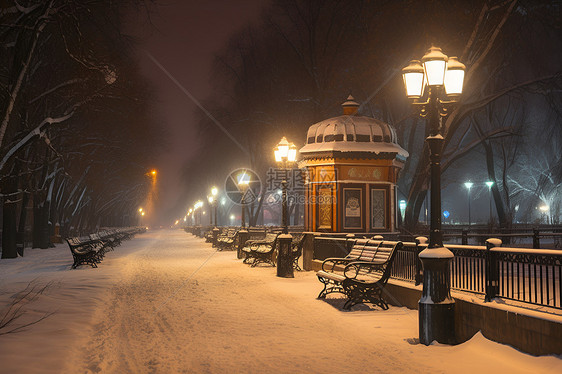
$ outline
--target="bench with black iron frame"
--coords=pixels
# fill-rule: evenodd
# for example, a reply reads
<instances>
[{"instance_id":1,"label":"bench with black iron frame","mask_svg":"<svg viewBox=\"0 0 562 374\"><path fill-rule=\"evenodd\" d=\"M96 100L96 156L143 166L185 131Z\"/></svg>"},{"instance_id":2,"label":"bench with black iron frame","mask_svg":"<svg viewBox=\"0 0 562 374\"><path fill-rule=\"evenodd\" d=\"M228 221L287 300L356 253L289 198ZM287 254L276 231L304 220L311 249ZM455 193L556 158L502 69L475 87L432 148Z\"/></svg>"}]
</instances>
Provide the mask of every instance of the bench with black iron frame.
<instances>
[{"instance_id":1,"label":"bench with black iron frame","mask_svg":"<svg viewBox=\"0 0 562 374\"><path fill-rule=\"evenodd\" d=\"M84 241L77 237L72 237L66 239L73 257L74 263L73 261L72 269L76 269L77 266L84 264L88 264L97 269L97 264L101 262L103 255L96 247L95 243L90 240Z\"/></svg>"},{"instance_id":2,"label":"bench with black iron frame","mask_svg":"<svg viewBox=\"0 0 562 374\"><path fill-rule=\"evenodd\" d=\"M292 234L292 240L291 245L293 260L293 265L294 269L298 271L302 271L302 270L299 265L298 261L301 256L302 256L305 237L304 233L299 233L295 234Z\"/></svg>"},{"instance_id":3,"label":"bench with black iron frame","mask_svg":"<svg viewBox=\"0 0 562 374\"><path fill-rule=\"evenodd\" d=\"M228 229L227 231L220 235L217 239L217 249L220 251L235 248L235 242L237 237L238 231L235 229Z\"/></svg>"},{"instance_id":4,"label":"bench with black iron frame","mask_svg":"<svg viewBox=\"0 0 562 374\"><path fill-rule=\"evenodd\" d=\"M254 267L261 263L267 263L273 266L276 266L274 259L274 254L276 249L277 239L280 233L268 233L264 239L257 240L253 240L246 245L242 250L245 256L244 263L251 264L251 267Z\"/></svg>"},{"instance_id":5,"label":"bench with black iron frame","mask_svg":"<svg viewBox=\"0 0 562 374\"><path fill-rule=\"evenodd\" d=\"M382 295L382 292L389 278L393 261L398 251L403 246L402 242L386 241L369 241L365 243L358 242L354 246L355 251L352 250L356 259L349 258L335 259L326 259L323 264L323 270L317 272L318 280L324 284L324 288L317 297L324 298L330 293L337 292L345 294L348 298L343 308L348 310L353 306L360 303L371 303L380 307L385 311L389 308Z\"/></svg>"}]
</instances>

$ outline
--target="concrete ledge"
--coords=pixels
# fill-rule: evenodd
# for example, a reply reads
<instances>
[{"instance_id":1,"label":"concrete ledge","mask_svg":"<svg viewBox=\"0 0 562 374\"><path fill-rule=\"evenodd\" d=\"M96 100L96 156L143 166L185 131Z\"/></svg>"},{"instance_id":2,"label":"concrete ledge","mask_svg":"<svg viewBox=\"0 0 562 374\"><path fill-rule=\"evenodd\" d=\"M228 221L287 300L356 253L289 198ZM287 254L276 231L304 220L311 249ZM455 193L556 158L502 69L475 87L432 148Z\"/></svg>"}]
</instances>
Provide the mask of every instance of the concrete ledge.
<instances>
[{"instance_id":1,"label":"concrete ledge","mask_svg":"<svg viewBox=\"0 0 562 374\"><path fill-rule=\"evenodd\" d=\"M455 310L455 330L457 341L462 343L470 339L479 331L488 339L501 343L510 345L524 352L535 355L562 354L562 316L500 303L504 301L495 301L484 303L483 296L453 292L452 293L456 303ZM391 305L407 307L411 309L418 309L418 303L422 293L422 285L416 286L412 283L390 279L385 290L385 299ZM322 261L312 260L312 268L315 271L321 270Z\"/></svg>"}]
</instances>

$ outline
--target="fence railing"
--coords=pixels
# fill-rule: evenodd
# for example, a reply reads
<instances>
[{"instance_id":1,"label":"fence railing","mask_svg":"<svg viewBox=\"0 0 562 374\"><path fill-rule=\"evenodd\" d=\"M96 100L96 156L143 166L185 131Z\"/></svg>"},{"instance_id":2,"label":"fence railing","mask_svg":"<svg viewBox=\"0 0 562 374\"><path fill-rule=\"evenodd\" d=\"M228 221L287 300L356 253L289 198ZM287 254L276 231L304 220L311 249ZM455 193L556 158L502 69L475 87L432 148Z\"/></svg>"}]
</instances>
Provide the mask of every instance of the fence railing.
<instances>
[{"instance_id":1,"label":"fence railing","mask_svg":"<svg viewBox=\"0 0 562 374\"><path fill-rule=\"evenodd\" d=\"M451 239L460 239L462 245L467 245L469 239L474 239L483 243L489 237L496 237L501 238L504 243L514 240L522 240L529 239L529 245L532 241L532 248L537 249L541 249L541 241L547 241L547 244L552 246L557 249L562 247L562 226L558 225L546 225L534 227L530 227L527 225L523 225L507 229L498 229L490 231L486 226L462 227L456 228L453 226L449 226L443 229L443 237Z\"/></svg>"},{"instance_id":2,"label":"fence railing","mask_svg":"<svg viewBox=\"0 0 562 374\"><path fill-rule=\"evenodd\" d=\"M502 241L488 240L484 246L445 244L455 255L450 267L451 289L485 295L486 302L498 297L532 304L562 309L562 250L546 250L511 248L496 246ZM423 276L418 254L428 246L417 242L404 242L402 247L397 254L391 272L391 278L414 282L420 284ZM328 257L342 257L349 252L354 241L349 239L339 238L317 237L314 244L314 258L321 259ZM366 239L357 239L358 242Z\"/></svg>"}]
</instances>

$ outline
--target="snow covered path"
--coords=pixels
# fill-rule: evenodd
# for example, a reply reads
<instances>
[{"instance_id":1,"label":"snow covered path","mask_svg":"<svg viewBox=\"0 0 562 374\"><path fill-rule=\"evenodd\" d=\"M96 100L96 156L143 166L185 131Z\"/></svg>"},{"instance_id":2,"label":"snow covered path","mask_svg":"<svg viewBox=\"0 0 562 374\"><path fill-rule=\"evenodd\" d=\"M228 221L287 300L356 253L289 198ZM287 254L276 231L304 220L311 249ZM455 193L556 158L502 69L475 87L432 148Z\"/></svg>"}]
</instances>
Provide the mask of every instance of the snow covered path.
<instances>
[{"instance_id":1,"label":"snow covered path","mask_svg":"<svg viewBox=\"0 0 562 374\"><path fill-rule=\"evenodd\" d=\"M315 372L332 373L389 372L464 372L562 373L562 359L558 357L533 357L485 339L479 334L467 343L453 347L436 345L428 347L414 343L418 327L417 311L393 307L388 311L358 306L351 312L343 312L334 306L341 306L341 300L320 301L315 298L321 287L313 272L295 273L295 279L277 278L272 267L251 268L236 260L234 252L217 252L201 240L182 231L160 230L141 235L109 253L98 269L84 267L69 271L70 255L65 245L52 250L29 250L24 258L0 262L0 305L4 305L14 292L25 287L30 280L37 278L37 282L55 281L49 292L30 305L29 319L55 309L55 315L23 332L0 337L0 372L21 373L262 373L274 372L285 373Z\"/></svg>"}]
</instances>

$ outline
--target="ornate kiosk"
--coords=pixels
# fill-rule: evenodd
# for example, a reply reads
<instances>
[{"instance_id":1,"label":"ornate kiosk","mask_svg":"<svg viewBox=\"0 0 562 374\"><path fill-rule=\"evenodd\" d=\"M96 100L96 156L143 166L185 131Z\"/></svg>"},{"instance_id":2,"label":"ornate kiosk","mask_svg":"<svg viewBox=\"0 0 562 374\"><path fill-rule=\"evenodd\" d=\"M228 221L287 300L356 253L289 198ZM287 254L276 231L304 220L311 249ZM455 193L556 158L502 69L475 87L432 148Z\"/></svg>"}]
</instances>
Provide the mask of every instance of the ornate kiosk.
<instances>
[{"instance_id":1,"label":"ornate kiosk","mask_svg":"<svg viewBox=\"0 0 562 374\"><path fill-rule=\"evenodd\" d=\"M299 166L306 176L305 187L305 230L310 231L333 232L359 232L388 233L396 230L397 222L396 181L409 153L398 145L396 133L393 127L377 119L356 115L359 105L350 94L347 101L342 104L344 115L324 120L311 126L308 130L306 145L300 149L301 160Z\"/></svg>"}]
</instances>

